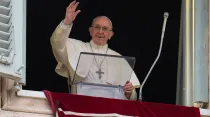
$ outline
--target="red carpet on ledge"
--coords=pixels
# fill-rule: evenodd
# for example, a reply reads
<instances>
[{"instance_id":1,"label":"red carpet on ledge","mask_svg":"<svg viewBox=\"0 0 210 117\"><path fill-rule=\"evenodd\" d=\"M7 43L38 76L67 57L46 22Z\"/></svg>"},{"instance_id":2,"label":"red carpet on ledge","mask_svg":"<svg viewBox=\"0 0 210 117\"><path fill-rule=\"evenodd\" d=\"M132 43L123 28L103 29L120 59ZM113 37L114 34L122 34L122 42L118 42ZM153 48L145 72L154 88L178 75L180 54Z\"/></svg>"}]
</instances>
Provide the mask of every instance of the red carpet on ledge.
<instances>
[{"instance_id":1,"label":"red carpet on ledge","mask_svg":"<svg viewBox=\"0 0 210 117\"><path fill-rule=\"evenodd\" d=\"M76 95L65 93L60 93L44 90L44 94L45 94L48 100L53 112L56 112L56 101L60 103L58 105L59 111L57 112L59 116L60 117L81 117L85 116L87 117L98 116L103 117L112 116L139 117L200 117L200 113L199 108L191 107L180 106L167 104L156 103L144 102L134 101L124 100L112 99L96 97L92 97L86 96Z\"/></svg>"}]
</instances>

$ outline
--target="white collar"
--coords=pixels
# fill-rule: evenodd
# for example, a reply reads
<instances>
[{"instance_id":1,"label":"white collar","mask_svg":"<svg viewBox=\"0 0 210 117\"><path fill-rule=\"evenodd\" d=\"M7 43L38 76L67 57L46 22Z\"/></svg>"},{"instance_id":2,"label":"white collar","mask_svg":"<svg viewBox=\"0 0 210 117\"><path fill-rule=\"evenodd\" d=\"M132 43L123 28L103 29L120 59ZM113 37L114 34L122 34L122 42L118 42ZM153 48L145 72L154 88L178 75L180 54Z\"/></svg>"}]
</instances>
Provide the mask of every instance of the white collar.
<instances>
[{"instance_id":1,"label":"white collar","mask_svg":"<svg viewBox=\"0 0 210 117\"><path fill-rule=\"evenodd\" d=\"M95 49L107 49L108 48L108 44L106 44L102 46L100 46L94 43L92 39L90 42L91 46Z\"/></svg>"}]
</instances>

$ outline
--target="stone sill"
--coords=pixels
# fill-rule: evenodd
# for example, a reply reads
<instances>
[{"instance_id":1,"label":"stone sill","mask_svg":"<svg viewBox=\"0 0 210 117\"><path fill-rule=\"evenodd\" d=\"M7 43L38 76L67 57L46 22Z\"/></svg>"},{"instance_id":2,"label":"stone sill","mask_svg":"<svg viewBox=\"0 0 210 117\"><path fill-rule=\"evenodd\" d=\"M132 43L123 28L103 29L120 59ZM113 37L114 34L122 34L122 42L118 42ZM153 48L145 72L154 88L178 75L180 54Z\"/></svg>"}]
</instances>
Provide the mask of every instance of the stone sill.
<instances>
[{"instance_id":1,"label":"stone sill","mask_svg":"<svg viewBox=\"0 0 210 117\"><path fill-rule=\"evenodd\" d=\"M0 110L0 116L3 117L53 117L53 115L38 114L30 113L20 112L8 111Z\"/></svg>"},{"instance_id":2,"label":"stone sill","mask_svg":"<svg viewBox=\"0 0 210 117\"><path fill-rule=\"evenodd\" d=\"M22 90L16 94L18 94L18 96L26 97L37 98L42 99L46 99L46 98L43 92L39 91L32 91L26 90ZM210 110L208 109L200 109L201 116L204 117L210 117Z\"/></svg>"},{"instance_id":3,"label":"stone sill","mask_svg":"<svg viewBox=\"0 0 210 117\"><path fill-rule=\"evenodd\" d=\"M23 117L52 117L53 115L52 111L47 99L42 91L36 91L26 90L22 90L16 93L15 92L11 93L11 90L14 85L14 81L6 78L1 78L0 76L0 83L3 85L0 88L2 92L1 93L0 98L2 98L2 101L0 101L1 106L2 105L0 109L0 113L1 117ZM200 109L201 117L210 117L210 109Z\"/></svg>"},{"instance_id":4,"label":"stone sill","mask_svg":"<svg viewBox=\"0 0 210 117\"><path fill-rule=\"evenodd\" d=\"M17 96L31 98L43 99L47 99L44 93L40 91L36 91L26 90L19 90L21 91L17 92Z\"/></svg>"}]
</instances>

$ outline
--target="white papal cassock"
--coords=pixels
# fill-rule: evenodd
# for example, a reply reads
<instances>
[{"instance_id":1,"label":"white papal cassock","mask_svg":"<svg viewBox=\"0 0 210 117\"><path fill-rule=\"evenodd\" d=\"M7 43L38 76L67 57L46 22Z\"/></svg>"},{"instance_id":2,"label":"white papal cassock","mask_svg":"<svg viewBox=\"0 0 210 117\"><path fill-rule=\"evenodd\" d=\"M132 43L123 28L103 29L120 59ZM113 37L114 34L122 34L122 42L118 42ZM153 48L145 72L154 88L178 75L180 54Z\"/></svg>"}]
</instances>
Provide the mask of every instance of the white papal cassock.
<instances>
[{"instance_id":1,"label":"white papal cassock","mask_svg":"<svg viewBox=\"0 0 210 117\"><path fill-rule=\"evenodd\" d=\"M67 25L63 24L63 20L57 27L53 34L51 38L51 43L54 55L58 63L55 70L58 74L64 77L69 78L70 76L71 80L73 80L75 71L76 70L76 77L75 81L83 81L91 83L106 84L117 85L121 85L121 86L125 85L126 81L129 80L134 86L136 88L140 87L140 84L138 79L130 66L126 60L121 58L106 57L102 56L95 56L84 55L82 59L79 53L84 52L95 53L111 55L116 55L121 56L120 54L108 48L108 44L101 46L96 45L92 40L89 42L84 42L75 39L69 38L70 30L71 32L72 25ZM136 100L137 94L136 96L136 91L134 90L131 96L130 100ZM99 74L96 73L100 68L103 73L99 79ZM77 87L73 86L72 87L72 93L75 93ZM78 59L80 58L79 65L78 63Z\"/></svg>"}]
</instances>

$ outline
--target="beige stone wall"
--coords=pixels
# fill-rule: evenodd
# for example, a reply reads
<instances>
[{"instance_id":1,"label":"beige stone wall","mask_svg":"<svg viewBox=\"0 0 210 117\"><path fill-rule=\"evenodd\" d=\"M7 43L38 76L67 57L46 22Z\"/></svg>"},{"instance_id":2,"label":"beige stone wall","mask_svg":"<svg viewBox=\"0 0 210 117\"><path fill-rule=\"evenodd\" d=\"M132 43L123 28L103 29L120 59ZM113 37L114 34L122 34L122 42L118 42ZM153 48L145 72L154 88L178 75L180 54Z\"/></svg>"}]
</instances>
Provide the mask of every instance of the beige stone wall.
<instances>
[{"instance_id":1,"label":"beige stone wall","mask_svg":"<svg viewBox=\"0 0 210 117\"><path fill-rule=\"evenodd\" d=\"M47 99L45 98L30 97L18 96L17 93L12 90L12 89L14 85L14 81L10 79L1 77L0 79L1 91L0 89L1 94L0 97L1 101L1 106L0 117L5 117L3 116L10 117L10 116L13 117L51 117L53 114L50 106ZM7 115L9 116L6 116Z\"/></svg>"}]
</instances>

